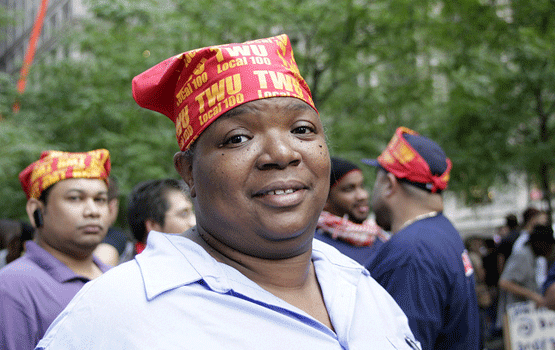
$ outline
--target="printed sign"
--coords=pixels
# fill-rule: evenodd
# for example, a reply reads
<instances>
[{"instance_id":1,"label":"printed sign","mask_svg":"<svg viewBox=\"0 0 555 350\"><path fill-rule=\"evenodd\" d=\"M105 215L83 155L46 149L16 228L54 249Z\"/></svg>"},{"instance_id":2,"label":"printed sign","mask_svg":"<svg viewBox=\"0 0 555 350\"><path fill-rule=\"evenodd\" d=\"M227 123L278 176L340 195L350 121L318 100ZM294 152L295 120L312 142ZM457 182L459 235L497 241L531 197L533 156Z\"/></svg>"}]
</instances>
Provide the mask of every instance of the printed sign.
<instances>
[{"instance_id":1,"label":"printed sign","mask_svg":"<svg viewBox=\"0 0 555 350\"><path fill-rule=\"evenodd\" d=\"M505 338L505 349L512 350L555 350L555 312L544 308L536 309L534 302L518 303L508 308L506 315L504 330Z\"/></svg>"}]
</instances>

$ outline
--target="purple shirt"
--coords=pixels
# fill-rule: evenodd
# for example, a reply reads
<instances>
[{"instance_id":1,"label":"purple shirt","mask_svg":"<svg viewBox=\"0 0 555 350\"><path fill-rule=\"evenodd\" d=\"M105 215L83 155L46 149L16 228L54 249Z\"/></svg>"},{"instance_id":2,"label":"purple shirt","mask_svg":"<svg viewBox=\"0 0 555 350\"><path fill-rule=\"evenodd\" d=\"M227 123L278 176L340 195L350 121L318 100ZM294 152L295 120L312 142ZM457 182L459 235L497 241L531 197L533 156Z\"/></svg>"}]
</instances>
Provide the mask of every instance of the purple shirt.
<instances>
[{"instance_id":1,"label":"purple shirt","mask_svg":"<svg viewBox=\"0 0 555 350\"><path fill-rule=\"evenodd\" d=\"M43 336L51 323L89 279L85 277L77 275L69 268L49 253L32 241L27 241L25 255L2 268L0 274L0 350L12 350L19 349L24 350L33 349L38 342ZM104 273L109 267L93 257L94 262Z\"/></svg>"}]
</instances>

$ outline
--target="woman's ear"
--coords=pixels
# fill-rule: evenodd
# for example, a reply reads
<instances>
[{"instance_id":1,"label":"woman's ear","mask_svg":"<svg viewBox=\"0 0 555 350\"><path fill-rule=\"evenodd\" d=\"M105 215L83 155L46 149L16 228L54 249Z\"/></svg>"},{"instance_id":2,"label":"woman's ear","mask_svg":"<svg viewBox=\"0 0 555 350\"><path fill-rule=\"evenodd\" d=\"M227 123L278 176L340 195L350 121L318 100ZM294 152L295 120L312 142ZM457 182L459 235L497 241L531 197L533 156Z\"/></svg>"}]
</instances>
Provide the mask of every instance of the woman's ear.
<instances>
[{"instance_id":1,"label":"woman's ear","mask_svg":"<svg viewBox=\"0 0 555 350\"><path fill-rule=\"evenodd\" d=\"M193 157L184 152L180 151L174 155L174 164L175 168L185 182L188 186L190 190L190 195L192 198L196 197L196 193L194 185L194 179L192 169L192 159Z\"/></svg>"}]
</instances>

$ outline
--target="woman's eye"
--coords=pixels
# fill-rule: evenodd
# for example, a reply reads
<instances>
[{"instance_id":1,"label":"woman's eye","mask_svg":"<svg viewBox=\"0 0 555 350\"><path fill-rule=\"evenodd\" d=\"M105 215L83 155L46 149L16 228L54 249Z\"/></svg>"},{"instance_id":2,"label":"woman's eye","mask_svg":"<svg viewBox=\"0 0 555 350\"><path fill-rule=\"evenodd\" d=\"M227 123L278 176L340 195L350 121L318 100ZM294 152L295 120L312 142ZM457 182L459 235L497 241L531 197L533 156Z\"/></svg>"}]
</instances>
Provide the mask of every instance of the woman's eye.
<instances>
[{"instance_id":1,"label":"woman's eye","mask_svg":"<svg viewBox=\"0 0 555 350\"><path fill-rule=\"evenodd\" d=\"M301 134L314 133L315 131L315 129L311 127L307 126L300 126L293 129L293 133L297 134Z\"/></svg>"},{"instance_id":2,"label":"woman's eye","mask_svg":"<svg viewBox=\"0 0 555 350\"><path fill-rule=\"evenodd\" d=\"M223 144L225 145L232 144L238 144L244 142L245 142L249 139L244 135L235 135L225 140Z\"/></svg>"}]
</instances>

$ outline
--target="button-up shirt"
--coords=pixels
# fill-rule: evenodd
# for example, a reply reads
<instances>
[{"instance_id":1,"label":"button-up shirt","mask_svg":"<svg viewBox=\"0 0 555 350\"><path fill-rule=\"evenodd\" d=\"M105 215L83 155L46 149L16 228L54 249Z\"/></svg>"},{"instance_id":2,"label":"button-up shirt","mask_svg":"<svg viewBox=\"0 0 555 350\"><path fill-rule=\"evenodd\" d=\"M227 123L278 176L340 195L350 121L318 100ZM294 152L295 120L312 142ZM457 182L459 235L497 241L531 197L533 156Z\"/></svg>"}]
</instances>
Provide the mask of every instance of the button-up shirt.
<instances>
[{"instance_id":1,"label":"button-up shirt","mask_svg":"<svg viewBox=\"0 0 555 350\"><path fill-rule=\"evenodd\" d=\"M414 349L414 340L405 315L385 290L372 279L366 269L325 243L314 241L312 257L317 277L334 330L330 329L308 314L268 292L233 268L214 259L202 247L185 237L151 232L148 237L147 249L133 260L117 267L86 285L56 320L36 349L193 349L301 349L305 350L352 349Z\"/></svg>"}]
</instances>

